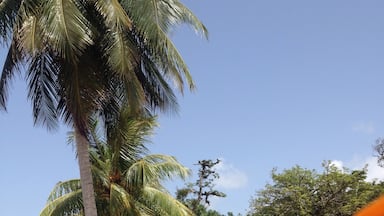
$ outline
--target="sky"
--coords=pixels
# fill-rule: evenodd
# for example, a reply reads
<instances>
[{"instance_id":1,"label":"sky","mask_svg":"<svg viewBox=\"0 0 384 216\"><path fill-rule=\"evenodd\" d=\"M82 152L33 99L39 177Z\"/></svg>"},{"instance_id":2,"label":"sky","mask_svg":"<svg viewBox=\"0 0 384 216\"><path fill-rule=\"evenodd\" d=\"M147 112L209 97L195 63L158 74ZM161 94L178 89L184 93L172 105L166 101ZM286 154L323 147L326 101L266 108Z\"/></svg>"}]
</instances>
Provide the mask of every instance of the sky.
<instances>
[{"instance_id":1,"label":"sky","mask_svg":"<svg viewBox=\"0 0 384 216\"><path fill-rule=\"evenodd\" d=\"M217 0L183 0L185 4L202 20L209 30L209 41L196 36L192 30L184 26L175 30L171 36L189 67L197 85L197 90L179 97L180 111L176 114L159 114L159 126L149 145L151 153L161 153L175 156L181 163L195 171L189 182L196 180L197 160L221 158L222 162L217 169L221 177L217 183L217 189L226 193L228 197L213 200L211 208L223 212L246 213L250 198L269 181L272 168L282 170L297 165L307 168L321 170L322 160L333 160L335 164L357 170L369 163L369 179L384 179L384 170L377 167L372 147L376 139L384 135L384 2L379 0L341 0L337 1L275 0L264 1L256 0L221 1ZM38 215L45 203L50 191L57 182L79 177L78 168L73 149L66 141L67 127L63 126L58 131L50 132L43 128L33 126L31 105L26 99L25 80L22 75L13 84L7 113L0 113L0 184L2 188L0 195L0 215ZM183 181L166 183L170 191L183 187ZM4 61L4 52L1 52L0 59Z\"/></svg>"}]
</instances>

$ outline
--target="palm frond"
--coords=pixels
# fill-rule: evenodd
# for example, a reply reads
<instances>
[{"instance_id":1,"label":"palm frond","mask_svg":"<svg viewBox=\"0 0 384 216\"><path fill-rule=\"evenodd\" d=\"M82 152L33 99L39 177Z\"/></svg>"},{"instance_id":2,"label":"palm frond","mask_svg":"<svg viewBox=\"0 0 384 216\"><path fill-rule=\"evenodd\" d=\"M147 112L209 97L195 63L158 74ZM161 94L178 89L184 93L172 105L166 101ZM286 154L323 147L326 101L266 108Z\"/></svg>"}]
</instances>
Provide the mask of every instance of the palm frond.
<instances>
[{"instance_id":1,"label":"palm frond","mask_svg":"<svg viewBox=\"0 0 384 216\"><path fill-rule=\"evenodd\" d=\"M152 164L155 168L156 169L158 174L158 178L161 180L170 180L175 177L178 177L184 180L191 175L191 173L190 169L189 169L178 162L175 157L166 155L158 154L151 154L153 155L148 155L142 158Z\"/></svg>"},{"instance_id":2,"label":"palm frond","mask_svg":"<svg viewBox=\"0 0 384 216\"><path fill-rule=\"evenodd\" d=\"M201 34L208 39L208 30L200 20L183 4L178 0L123 0L122 3L129 12L134 16L148 12L154 8L155 12L151 18L152 21L157 23L162 29L164 32L168 33L177 26L182 24L186 24L190 26L194 29L196 33ZM144 4L152 4L150 8L141 6Z\"/></svg>"},{"instance_id":3,"label":"palm frond","mask_svg":"<svg viewBox=\"0 0 384 216\"><path fill-rule=\"evenodd\" d=\"M38 22L38 18L35 16L30 16L25 18L24 22L23 22L18 30L17 35L19 43L17 44L19 49L25 56L32 57L36 54L35 53L42 49L42 39L41 37L42 33Z\"/></svg>"},{"instance_id":4,"label":"palm frond","mask_svg":"<svg viewBox=\"0 0 384 216\"><path fill-rule=\"evenodd\" d=\"M61 58L76 64L78 61L79 57L87 47L93 44L92 34L89 21L84 17L85 9L79 0L45 0L41 16L42 16L42 27L44 25L45 35L48 39L49 44L52 50L58 53Z\"/></svg>"},{"instance_id":5,"label":"palm frond","mask_svg":"<svg viewBox=\"0 0 384 216\"><path fill-rule=\"evenodd\" d=\"M142 84L144 90L146 91L147 101L151 109L159 108L162 111L166 111L171 110L169 111L177 112L178 108L177 99L172 88L162 74L159 67L156 66L156 62L153 61L151 57L145 53L149 53L143 48L139 51L143 53L141 56L142 63L142 67L138 70L136 70L136 75Z\"/></svg>"},{"instance_id":6,"label":"palm frond","mask_svg":"<svg viewBox=\"0 0 384 216\"><path fill-rule=\"evenodd\" d=\"M144 160L138 160L129 167L124 173L124 177L127 184L131 186L131 187L142 188L144 185L152 183L153 181L158 179L158 174L155 172L157 171L152 164L148 163L148 161Z\"/></svg>"},{"instance_id":7,"label":"palm frond","mask_svg":"<svg viewBox=\"0 0 384 216\"><path fill-rule=\"evenodd\" d=\"M192 211L168 193L153 187L146 186L142 191L142 199L147 205L152 206L157 209L158 212L161 212L160 215L179 216L190 216L194 215Z\"/></svg>"},{"instance_id":8,"label":"palm frond","mask_svg":"<svg viewBox=\"0 0 384 216\"><path fill-rule=\"evenodd\" d=\"M132 22L129 18L126 13L117 0L98 0L96 3L97 11L104 17L105 25L108 29L104 34L104 38L102 42L103 46L104 55L112 71L117 74L125 87L125 95L127 96L129 105L130 105L131 109L137 110L144 106L145 98L144 92L139 81L135 75L134 70L139 64L139 57L137 52L135 52L135 46L126 33L132 28Z\"/></svg>"},{"instance_id":9,"label":"palm frond","mask_svg":"<svg viewBox=\"0 0 384 216\"><path fill-rule=\"evenodd\" d=\"M12 38L12 34L15 21L17 18L18 11L21 3L23 1L19 0L2 0L0 3L0 37L1 35L3 41L7 41Z\"/></svg>"},{"instance_id":10,"label":"palm frond","mask_svg":"<svg viewBox=\"0 0 384 216\"><path fill-rule=\"evenodd\" d=\"M119 185L115 184L111 184L110 191L110 210L111 210L110 214L113 215L135 215L139 216L141 215L139 210L138 210L134 204L134 200L132 196L123 188Z\"/></svg>"},{"instance_id":11,"label":"palm frond","mask_svg":"<svg viewBox=\"0 0 384 216\"><path fill-rule=\"evenodd\" d=\"M198 34L202 34L207 40L208 38L208 30L204 24L194 15L194 13L179 1L176 1L175 4L176 7L172 10L177 11L175 16L179 18L176 19L176 24L188 24L193 27L195 31ZM172 7L170 6L172 1L168 0L164 0L164 4L167 4L171 9Z\"/></svg>"},{"instance_id":12,"label":"palm frond","mask_svg":"<svg viewBox=\"0 0 384 216\"><path fill-rule=\"evenodd\" d=\"M9 86L15 74L15 72L18 72L18 66L20 63L20 61L18 57L19 54L13 42L11 45L8 51L2 71L2 73L0 79L0 109L6 110L6 104L8 97L8 93L10 86Z\"/></svg>"},{"instance_id":13,"label":"palm frond","mask_svg":"<svg viewBox=\"0 0 384 216\"><path fill-rule=\"evenodd\" d=\"M138 116L134 113L128 108L124 108L120 113L118 121L113 129L111 127L111 132L108 137L108 141L115 149L117 154L121 159L129 162L138 160L143 154L147 153L147 149L143 144L149 142L149 137L153 134L153 130L156 125L156 118L151 116Z\"/></svg>"},{"instance_id":14,"label":"palm frond","mask_svg":"<svg viewBox=\"0 0 384 216\"><path fill-rule=\"evenodd\" d=\"M97 0L95 5L97 9L104 18L105 25L109 28L114 30L117 29L126 30L131 28L132 26L132 22L122 7L118 0Z\"/></svg>"},{"instance_id":15,"label":"palm frond","mask_svg":"<svg viewBox=\"0 0 384 216\"><path fill-rule=\"evenodd\" d=\"M190 170L178 163L174 157L163 155L148 155L132 164L124 173L125 180L127 183L129 185L140 188L146 185L160 185L160 180L170 179L176 176L183 178L183 179L190 175Z\"/></svg>"},{"instance_id":16,"label":"palm frond","mask_svg":"<svg viewBox=\"0 0 384 216\"><path fill-rule=\"evenodd\" d=\"M93 115L92 117L91 115L89 126L89 138L91 145L95 147L97 149L101 146L105 145L105 140L106 138L105 133L102 127L102 125L100 125L100 122L97 115Z\"/></svg>"},{"instance_id":17,"label":"palm frond","mask_svg":"<svg viewBox=\"0 0 384 216\"><path fill-rule=\"evenodd\" d=\"M43 209L40 214L40 216L52 216L71 215L75 216L76 215L81 215L83 206L82 204L80 184L80 180L76 179L63 182L59 182L54 188L49 196L47 204Z\"/></svg>"},{"instance_id":18,"label":"palm frond","mask_svg":"<svg viewBox=\"0 0 384 216\"><path fill-rule=\"evenodd\" d=\"M74 192L80 189L81 188L79 179L71 179L73 180L68 180L64 182L58 182L55 186L53 190L51 192L48 198L48 201L52 201L66 194Z\"/></svg>"},{"instance_id":19,"label":"palm frond","mask_svg":"<svg viewBox=\"0 0 384 216\"><path fill-rule=\"evenodd\" d=\"M188 21L189 22L193 22L195 17L188 13L191 12L185 8L181 3L177 4L169 1L151 0L143 0L139 1L127 0L122 2L134 23L137 30L143 37L146 45L151 51L151 56L153 59L161 69L164 76L168 77L168 79L173 80L179 90L183 93L183 76L188 84L190 89L194 89L194 83L187 67L180 54L172 42L167 35L170 26ZM200 29L200 21L199 23L195 23L195 27ZM201 29L205 33L205 28Z\"/></svg>"},{"instance_id":20,"label":"palm frond","mask_svg":"<svg viewBox=\"0 0 384 216\"><path fill-rule=\"evenodd\" d=\"M15 71L20 71L18 67L22 60L28 54L35 51L35 44L37 44L36 34L38 34L38 27L36 18L34 15L36 12L36 7L39 1L39 0L34 1L30 0L20 1L11 1L8 0L0 2L0 31L3 28L10 28L12 25L12 32L5 32L10 30L3 30L0 34L8 34L1 36L13 38L10 45L6 59L4 64L0 81L0 108L5 109L8 93L9 83L13 77ZM4 24L3 21L8 21L11 23ZM4 25L9 25L8 27L4 27Z\"/></svg>"},{"instance_id":21,"label":"palm frond","mask_svg":"<svg viewBox=\"0 0 384 216\"><path fill-rule=\"evenodd\" d=\"M101 145L98 149L92 148L90 154L92 165L92 171L94 178L95 184L98 185L102 185L102 187L109 187L110 183L111 183L110 179L110 175L112 171L111 160L112 155L111 157L112 152L110 151L110 147L106 145Z\"/></svg>"},{"instance_id":22,"label":"palm frond","mask_svg":"<svg viewBox=\"0 0 384 216\"><path fill-rule=\"evenodd\" d=\"M83 207L81 194L81 190L78 190L64 195L48 203L43 209L40 213L40 216L60 216L65 215L78 216L82 215Z\"/></svg>"},{"instance_id":23,"label":"palm frond","mask_svg":"<svg viewBox=\"0 0 384 216\"><path fill-rule=\"evenodd\" d=\"M57 98L58 87L57 82L58 67L49 54L49 52L43 52L35 55L31 61L28 71L27 77L29 90L28 95L32 102L33 108L34 124L41 124L45 125L49 129L53 129L57 128L58 121L57 106L58 103Z\"/></svg>"}]
</instances>

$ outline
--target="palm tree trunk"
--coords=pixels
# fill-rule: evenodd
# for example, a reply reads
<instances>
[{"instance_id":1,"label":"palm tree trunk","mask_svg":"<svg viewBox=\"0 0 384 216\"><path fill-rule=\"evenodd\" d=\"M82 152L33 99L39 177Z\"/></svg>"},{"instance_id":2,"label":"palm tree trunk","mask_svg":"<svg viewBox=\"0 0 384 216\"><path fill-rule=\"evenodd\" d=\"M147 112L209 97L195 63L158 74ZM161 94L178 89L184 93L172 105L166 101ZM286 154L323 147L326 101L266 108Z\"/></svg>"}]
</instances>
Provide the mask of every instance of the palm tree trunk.
<instances>
[{"instance_id":1,"label":"palm tree trunk","mask_svg":"<svg viewBox=\"0 0 384 216\"><path fill-rule=\"evenodd\" d=\"M89 150L89 143L86 137L79 130L75 125L75 138L77 149L78 157L80 172L80 176L82 192L82 196L85 216L97 216L97 211L92 177Z\"/></svg>"}]
</instances>

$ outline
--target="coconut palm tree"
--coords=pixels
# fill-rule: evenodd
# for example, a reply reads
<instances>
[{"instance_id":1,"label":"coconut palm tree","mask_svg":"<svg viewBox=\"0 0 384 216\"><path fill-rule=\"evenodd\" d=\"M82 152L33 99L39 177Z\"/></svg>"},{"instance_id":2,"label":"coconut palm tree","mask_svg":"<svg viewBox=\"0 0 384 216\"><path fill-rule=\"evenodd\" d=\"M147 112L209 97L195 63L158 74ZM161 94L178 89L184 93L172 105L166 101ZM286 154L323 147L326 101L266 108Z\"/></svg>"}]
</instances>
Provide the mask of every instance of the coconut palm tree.
<instances>
[{"instance_id":1,"label":"coconut palm tree","mask_svg":"<svg viewBox=\"0 0 384 216\"><path fill-rule=\"evenodd\" d=\"M146 137L151 134L155 122L155 118L149 117L137 118L128 111L123 111L119 118L115 123L115 127L109 128L106 134L107 139L102 139L97 131L98 126L93 124L90 140L92 140L91 156L92 168L95 186L96 200L99 215L131 215L135 216L148 215L157 215L184 216L193 214L189 209L168 193L162 185L162 181L177 176L185 179L189 174L189 170L177 162L174 157L163 155L147 155L147 150L143 144L147 141ZM40 216L69 215L84 215L82 209L81 189L80 180L76 179L58 183L49 196L47 205L41 212Z\"/></svg>"},{"instance_id":2,"label":"coconut palm tree","mask_svg":"<svg viewBox=\"0 0 384 216\"><path fill-rule=\"evenodd\" d=\"M0 108L6 109L9 86L16 72L25 72L29 88L28 96L32 103L35 124L42 124L51 129L56 128L58 120L61 119L74 128L78 155L85 213L88 216L97 216L88 150L89 118L96 112L100 113L107 121L118 112L118 107L127 102L132 109L139 113L144 107L153 109L170 110L177 108L176 99L170 83L175 83L178 90L182 93L185 80L190 90L195 87L188 69L174 45L167 35L176 25L183 23L189 24L197 31L206 36L207 32L203 24L179 0L7 0L0 0L0 34L2 41L9 45L9 48L0 79Z\"/></svg>"}]
</instances>

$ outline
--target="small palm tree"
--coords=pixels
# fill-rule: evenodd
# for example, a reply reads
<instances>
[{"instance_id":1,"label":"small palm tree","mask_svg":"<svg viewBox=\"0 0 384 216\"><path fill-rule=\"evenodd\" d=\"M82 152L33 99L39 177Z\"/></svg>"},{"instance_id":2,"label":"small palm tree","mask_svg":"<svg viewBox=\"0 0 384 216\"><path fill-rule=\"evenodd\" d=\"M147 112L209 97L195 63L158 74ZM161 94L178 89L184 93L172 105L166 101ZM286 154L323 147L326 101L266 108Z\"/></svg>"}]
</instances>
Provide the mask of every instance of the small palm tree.
<instances>
[{"instance_id":1,"label":"small palm tree","mask_svg":"<svg viewBox=\"0 0 384 216\"><path fill-rule=\"evenodd\" d=\"M116 122L115 127L111 127L107 130L105 142L95 130L99 127L94 123L90 139L92 140L93 146L90 151L96 196L96 201L98 208L98 214L102 216L117 215L130 215L134 216L149 215L157 215L184 216L193 214L188 208L171 196L161 184L163 180L168 180L175 176L181 177L183 179L189 175L189 170L176 161L174 157L163 155L146 155L147 150L143 143L147 141L146 137L151 134L155 121L153 117L138 118L133 116L131 112L125 110ZM41 212L40 216L63 215L84 215L82 209L81 188L80 181L76 179L63 182L59 182L55 187L49 197L47 205Z\"/></svg>"},{"instance_id":2,"label":"small palm tree","mask_svg":"<svg viewBox=\"0 0 384 216\"><path fill-rule=\"evenodd\" d=\"M206 27L178 0L5 0L0 0L0 37L10 46L0 78L0 108L6 109L9 84L17 71L25 71L29 89L28 97L32 100L35 123L40 123L54 129L59 118L74 128L76 140L85 212L87 216L97 216L88 150L89 142L87 138L89 131L88 119L97 111L107 119L118 112L118 106L127 101L131 108L140 111L143 107L158 108L162 110L177 108L176 98L169 83L174 83L182 93L185 80L192 90L194 85L188 69L174 45L167 35L172 28L178 24L185 23L190 25L196 30L206 35Z\"/></svg>"}]
</instances>

